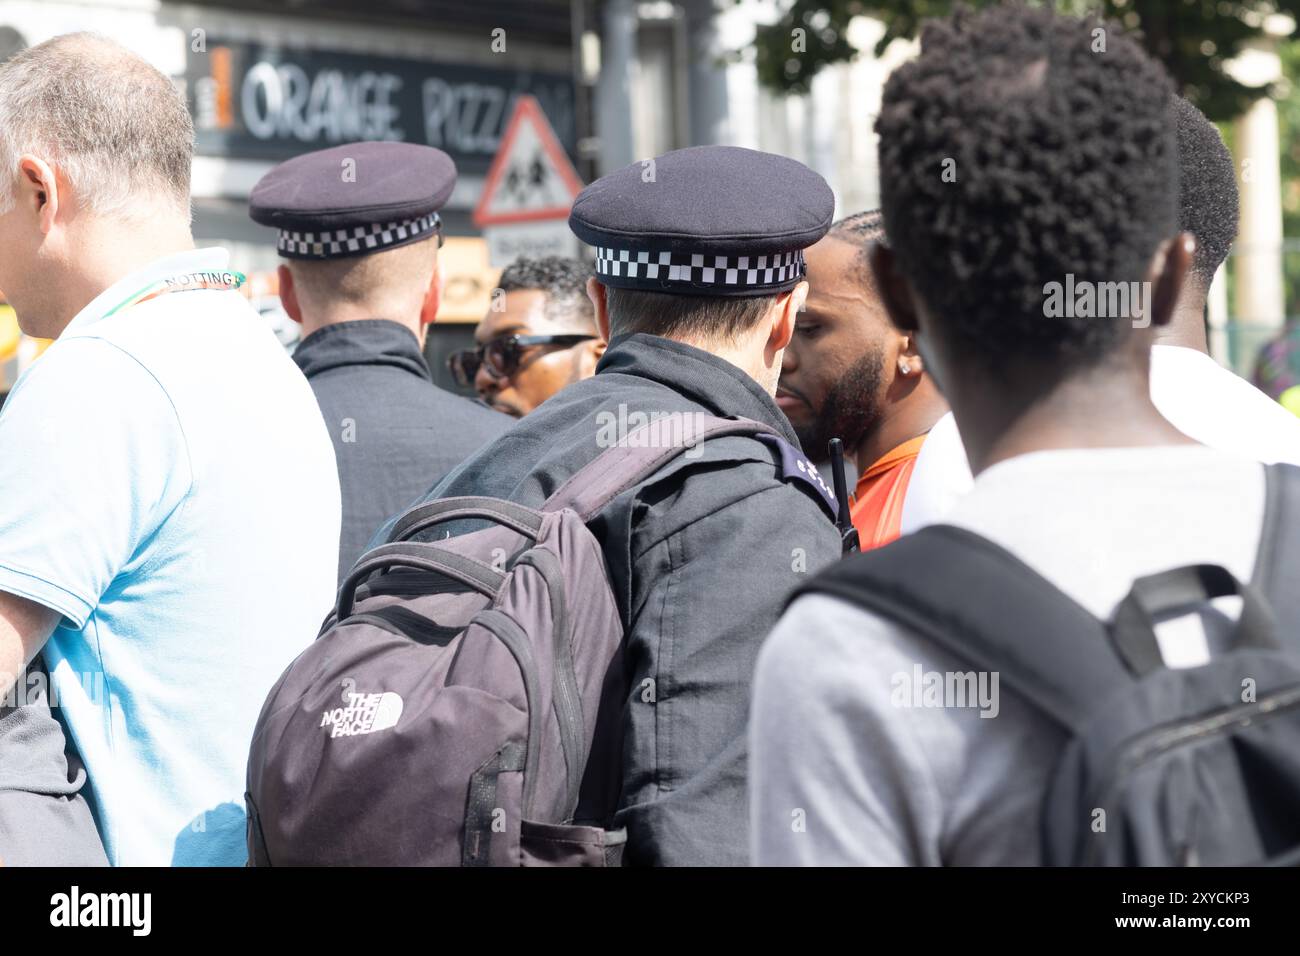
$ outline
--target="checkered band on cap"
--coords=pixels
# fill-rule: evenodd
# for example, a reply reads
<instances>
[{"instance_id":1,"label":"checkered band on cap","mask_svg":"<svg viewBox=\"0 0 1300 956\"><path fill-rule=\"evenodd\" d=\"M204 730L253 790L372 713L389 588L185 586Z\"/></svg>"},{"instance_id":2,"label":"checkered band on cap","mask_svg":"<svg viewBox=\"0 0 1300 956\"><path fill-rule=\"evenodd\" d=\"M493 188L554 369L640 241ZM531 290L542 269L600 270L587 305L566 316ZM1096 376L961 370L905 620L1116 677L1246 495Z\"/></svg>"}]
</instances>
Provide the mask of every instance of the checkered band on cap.
<instances>
[{"instance_id":1,"label":"checkered band on cap","mask_svg":"<svg viewBox=\"0 0 1300 956\"><path fill-rule=\"evenodd\" d=\"M318 232L283 230L279 232L278 249L280 256L291 258L322 259L351 256L380 250L422 238L437 231L442 223L436 212L422 217Z\"/></svg>"},{"instance_id":2,"label":"checkered band on cap","mask_svg":"<svg viewBox=\"0 0 1300 956\"><path fill-rule=\"evenodd\" d=\"M675 252L652 252L596 247L595 275L607 285L656 291L697 291L707 294L742 294L781 290L791 286L805 275L805 262L802 250L765 255L730 256Z\"/></svg>"}]
</instances>

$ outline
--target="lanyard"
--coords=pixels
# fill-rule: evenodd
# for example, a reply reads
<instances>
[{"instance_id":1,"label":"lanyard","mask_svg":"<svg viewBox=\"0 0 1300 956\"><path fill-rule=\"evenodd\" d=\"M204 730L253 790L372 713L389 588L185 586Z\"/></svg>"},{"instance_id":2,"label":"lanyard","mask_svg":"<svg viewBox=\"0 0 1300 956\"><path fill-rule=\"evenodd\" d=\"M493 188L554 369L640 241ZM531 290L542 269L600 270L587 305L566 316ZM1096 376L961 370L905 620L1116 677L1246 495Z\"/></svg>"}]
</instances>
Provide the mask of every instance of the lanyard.
<instances>
[{"instance_id":1,"label":"lanyard","mask_svg":"<svg viewBox=\"0 0 1300 956\"><path fill-rule=\"evenodd\" d=\"M105 318L149 300L169 293L210 289L208 290L229 291L237 290L246 280L246 276L238 271L226 270L198 272L170 276L153 282L129 296L101 317Z\"/></svg>"}]
</instances>

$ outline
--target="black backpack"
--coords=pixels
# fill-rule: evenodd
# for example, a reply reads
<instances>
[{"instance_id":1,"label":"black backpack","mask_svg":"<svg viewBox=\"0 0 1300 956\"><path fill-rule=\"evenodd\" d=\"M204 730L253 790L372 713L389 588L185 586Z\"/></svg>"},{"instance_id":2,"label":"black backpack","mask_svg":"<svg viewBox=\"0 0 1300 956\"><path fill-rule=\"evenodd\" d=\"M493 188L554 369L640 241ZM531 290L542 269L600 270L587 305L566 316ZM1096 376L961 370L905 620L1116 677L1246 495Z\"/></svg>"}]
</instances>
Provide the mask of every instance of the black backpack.
<instances>
[{"instance_id":1,"label":"black backpack","mask_svg":"<svg viewBox=\"0 0 1300 956\"><path fill-rule=\"evenodd\" d=\"M1300 468L1276 464L1266 468L1266 511L1253 580L1245 585L1219 565L1185 566L1138 579L1109 622L1100 621L1005 549L975 533L944 524L927 527L892 544L842 561L795 593L823 592L853 603L926 637L981 671L998 672L1000 681L1065 730L1069 739L1049 778L1039 820L1044 865L1300 865L1300 541ZM1191 610L1216 597L1236 594L1243 600L1228 650L1199 667L1167 669L1156 642L1154 624L1169 614Z\"/></svg>"}]
</instances>

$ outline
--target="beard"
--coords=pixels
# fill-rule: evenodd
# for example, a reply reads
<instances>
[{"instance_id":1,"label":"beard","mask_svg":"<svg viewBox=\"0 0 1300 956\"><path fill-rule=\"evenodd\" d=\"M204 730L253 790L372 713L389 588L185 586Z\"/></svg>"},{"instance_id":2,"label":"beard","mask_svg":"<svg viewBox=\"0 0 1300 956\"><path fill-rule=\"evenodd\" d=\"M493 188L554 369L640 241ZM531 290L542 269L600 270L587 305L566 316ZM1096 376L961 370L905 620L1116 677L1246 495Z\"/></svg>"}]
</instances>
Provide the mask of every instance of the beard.
<instances>
[{"instance_id":1,"label":"beard","mask_svg":"<svg viewBox=\"0 0 1300 956\"><path fill-rule=\"evenodd\" d=\"M821 410L810 423L794 428L803 450L815 463L829 460L829 440L839 436L843 441L846 455L851 453L879 420L881 411L879 398L884 380L882 365L884 350L879 346L869 349L841 375L828 392Z\"/></svg>"}]
</instances>

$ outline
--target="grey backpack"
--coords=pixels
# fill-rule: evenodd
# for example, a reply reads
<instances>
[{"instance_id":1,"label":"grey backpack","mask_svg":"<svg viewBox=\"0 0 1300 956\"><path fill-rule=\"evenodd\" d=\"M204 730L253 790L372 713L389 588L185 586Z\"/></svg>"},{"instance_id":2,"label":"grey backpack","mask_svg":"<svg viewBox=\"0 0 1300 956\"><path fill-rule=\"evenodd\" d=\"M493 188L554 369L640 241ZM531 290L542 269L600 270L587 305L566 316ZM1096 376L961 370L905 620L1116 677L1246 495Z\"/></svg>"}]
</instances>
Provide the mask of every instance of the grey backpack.
<instances>
[{"instance_id":1,"label":"grey backpack","mask_svg":"<svg viewBox=\"0 0 1300 956\"><path fill-rule=\"evenodd\" d=\"M1285 464L1266 468L1267 507L1252 582L1244 583L1218 565L1186 566L1139 578L1110 621L1100 621L1015 556L986 538L955 526L935 525L834 565L794 594L821 592L852 602L928 638L980 671L994 672L1066 735L1068 741L1052 773L1039 818L1043 864L1133 866L1300 865L1300 488L1300 469ZM1227 647L1200 667L1166 668L1154 632L1159 622L1232 594L1243 603Z\"/></svg>"},{"instance_id":2,"label":"grey backpack","mask_svg":"<svg viewBox=\"0 0 1300 956\"><path fill-rule=\"evenodd\" d=\"M772 429L753 421L667 415L636 430L563 483L539 510L491 497L451 497L412 508L397 521L386 543L364 554L345 580L319 638L293 662L272 690L258 720L248 762L248 855L252 865L618 865L626 834L608 830L621 785L622 624L600 544L586 524L613 500L707 437L741 433L779 441ZM435 526L467 519L489 526L440 540L412 541Z\"/></svg>"}]
</instances>

